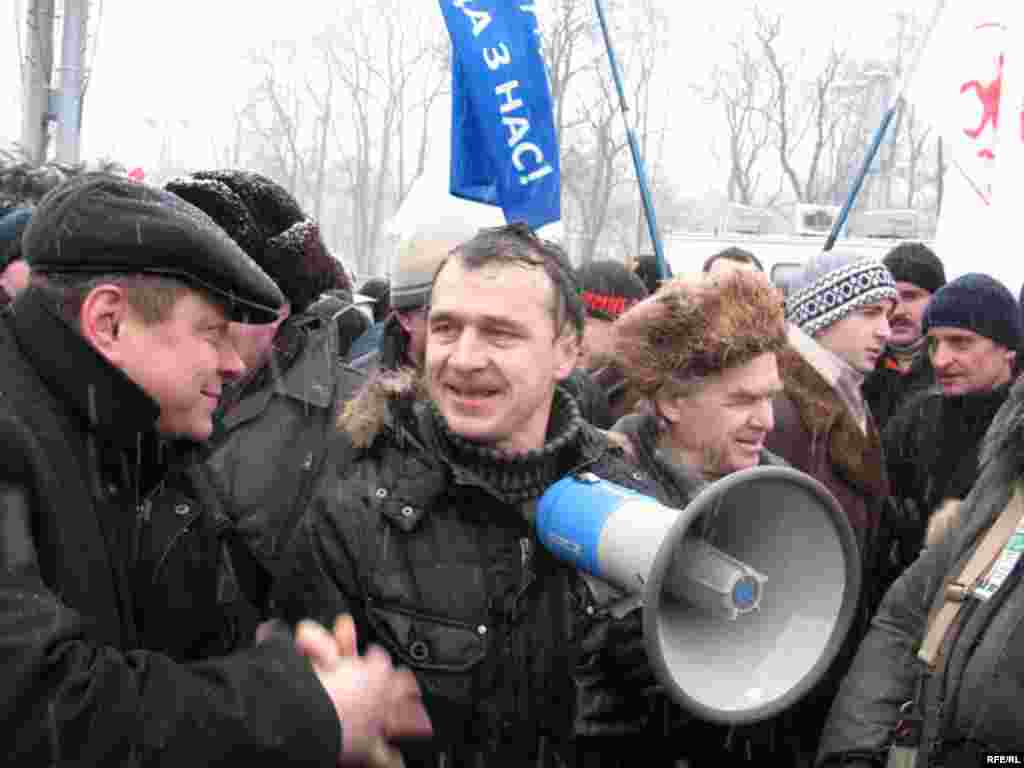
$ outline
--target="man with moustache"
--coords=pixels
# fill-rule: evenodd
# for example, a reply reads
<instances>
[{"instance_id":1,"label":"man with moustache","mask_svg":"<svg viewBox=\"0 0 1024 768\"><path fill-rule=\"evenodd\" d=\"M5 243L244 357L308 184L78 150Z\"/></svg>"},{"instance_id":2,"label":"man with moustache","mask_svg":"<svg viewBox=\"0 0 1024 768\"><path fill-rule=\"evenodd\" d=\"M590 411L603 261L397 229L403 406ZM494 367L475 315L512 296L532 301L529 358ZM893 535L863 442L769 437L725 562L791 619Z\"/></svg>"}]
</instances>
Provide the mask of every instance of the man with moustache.
<instances>
[{"instance_id":1,"label":"man with moustache","mask_svg":"<svg viewBox=\"0 0 1024 768\"><path fill-rule=\"evenodd\" d=\"M633 720L642 717L642 687L597 674L584 663L597 649L576 650L575 638L601 636L595 625L607 622L580 575L540 546L530 522L535 502L550 485L568 473L587 471L642 493L656 495L655 483L625 460L621 450L582 418L577 403L559 384L575 366L583 330L583 302L565 252L519 223L480 232L446 256L430 288L423 376L383 371L344 411L340 425L360 451L353 463L324 477L299 528L289 560L293 566L279 586L276 603L285 617L333 616L340 610L353 613L360 637L381 644L416 672L436 734L428 749L405 751L406 764L428 766L533 765L628 764L643 746ZM604 688L619 685L628 689L617 698L627 704L616 713L598 712Z\"/></svg>"},{"instance_id":2,"label":"man with moustache","mask_svg":"<svg viewBox=\"0 0 1024 768\"><path fill-rule=\"evenodd\" d=\"M865 381L863 391L879 429L883 431L891 417L910 395L934 385L934 377L928 357L922 326L924 310L933 294L947 283L942 263L930 248L920 242L906 242L894 247L883 260L896 282L899 298L890 320L892 334L887 344L885 352Z\"/></svg>"},{"instance_id":3,"label":"man with moustache","mask_svg":"<svg viewBox=\"0 0 1024 768\"><path fill-rule=\"evenodd\" d=\"M963 500L973 487L979 472L979 446L997 411L1002 407L1017 372L1017 356L1024 334L1017 302L1007 287L987 274L969 273L945 285L930 300L922 318L929 358L938 387L915 394L892 418L885 431L884 442L893 495L898 499L907 499L924 514L907 524L908 554L904 567L918 554L931 514L951 500Z\"/></svg>"}]
</instances>

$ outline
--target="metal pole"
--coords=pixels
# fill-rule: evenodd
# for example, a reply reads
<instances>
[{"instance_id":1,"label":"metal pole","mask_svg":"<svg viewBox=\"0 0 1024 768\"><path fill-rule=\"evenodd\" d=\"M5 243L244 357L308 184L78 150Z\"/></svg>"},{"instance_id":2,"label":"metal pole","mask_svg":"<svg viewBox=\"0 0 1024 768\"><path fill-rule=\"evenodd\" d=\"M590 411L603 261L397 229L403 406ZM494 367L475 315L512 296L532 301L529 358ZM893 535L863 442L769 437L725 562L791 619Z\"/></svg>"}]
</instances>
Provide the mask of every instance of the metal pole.
<instances>
[{"instance_id":1,"label":"metal pole","mask_svg":"<svg viewBox=\"0 0 1024 768\"><path fill-rule=\"evenodd\" d=\"M31 164L43 163L46 145L46 128L48 120L48 101L53 58L53 36L54 0L31 0L27 13L27 37L23 70L23 112L20 144Z\"/></svg>"},{"instance_id":2,"label":"metal pole","mask_svg":"<svg viewBox=\"0 0 1024 768\"><path fill-rule=\"evenodd\" d=\"M617 62L612 46L601 0L594 0L609 59L611 69L619 98L621 112L640 189L650 237L655 251L660 278L665 280L669 275L657 227L656 218L648 187L645 168L634 132L628 118L629 107L626 102L624 90Z\"/></svg>"},{"instance_id":3,"label":"metal pole","mask_svg":"<svg viewBox=\"0 0 1024 768\"><path fill-rule=\"evenodd\" d=\"M827 251L831 249L846 223L847 218L891 122L896 114L905 103L905 94L920 64L922 56L937 25L939 19L945 8L947 0L937 0L929 23L913 61L905 73L892 106L884 112L881 124L876 131L860 171L834 224L824 246L823 250Z\"/></svg>"},{"instance_id":4,"label":"metal pole","mask_svg":"<svg viewBox=\"0 0 1024 768\"><path fill-rule=\"evenodd\" d=\"M58 161L73 165L79 163L80 151L80 125L86 28L87 22L87 0L64 0L63 37L62 46L56 152Z\"/></svg>"}]
</instances>

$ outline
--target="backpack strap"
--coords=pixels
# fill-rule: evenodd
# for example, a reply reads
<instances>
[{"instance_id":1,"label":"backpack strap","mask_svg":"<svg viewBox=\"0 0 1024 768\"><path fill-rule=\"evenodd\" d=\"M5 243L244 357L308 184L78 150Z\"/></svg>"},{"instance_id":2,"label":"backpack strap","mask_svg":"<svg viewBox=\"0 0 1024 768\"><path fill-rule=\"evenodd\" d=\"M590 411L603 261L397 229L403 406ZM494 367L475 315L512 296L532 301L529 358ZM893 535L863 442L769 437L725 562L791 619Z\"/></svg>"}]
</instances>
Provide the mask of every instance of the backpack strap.
<instances>
[{"instance_id":1,"label":"backpack strap","mask_svg":"<svg viewBox=\"0 0 1024 768\"><path fill-rule=\"evenodd\" d=\"M981 576L990 569L1024 517L1024 498L1019 483L1006 506L984 535L978 546L963 567L958 576L945 584L943 602L933 608L929 616L924 639L917 655L927 666L929 670L935 670L941 662L943 643L969 595Z\"/></svg>"}]
</instances>

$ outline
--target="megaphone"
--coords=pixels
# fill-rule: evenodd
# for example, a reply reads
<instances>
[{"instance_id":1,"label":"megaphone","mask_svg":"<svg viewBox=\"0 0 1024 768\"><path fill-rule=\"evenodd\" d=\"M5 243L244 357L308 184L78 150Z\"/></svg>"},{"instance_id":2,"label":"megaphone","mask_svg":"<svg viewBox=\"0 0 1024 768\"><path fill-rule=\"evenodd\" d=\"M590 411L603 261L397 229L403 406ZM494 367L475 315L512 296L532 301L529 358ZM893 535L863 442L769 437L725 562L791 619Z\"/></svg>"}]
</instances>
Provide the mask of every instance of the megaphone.
<instances>
[{"instance_id":1,"label":"megaphone","mask_svg":"<svg viewBox=\"0 0 1024 768\"><path fill-rule=\"evenodd\" d=\"M652 498L586 473L568 476L551 486L538 501L535 522L540 542L555 555L642 602L645 647L656 678L677 703L704 720L724 724L745 724L767 719L788 708L809 691L828 669L852 624L860 592L861 566L855 534L835 497L821 483L804 473L788 467L762 466L736 472L706 486L683 510L666 507Z\"/></svg>"}]
</instances>

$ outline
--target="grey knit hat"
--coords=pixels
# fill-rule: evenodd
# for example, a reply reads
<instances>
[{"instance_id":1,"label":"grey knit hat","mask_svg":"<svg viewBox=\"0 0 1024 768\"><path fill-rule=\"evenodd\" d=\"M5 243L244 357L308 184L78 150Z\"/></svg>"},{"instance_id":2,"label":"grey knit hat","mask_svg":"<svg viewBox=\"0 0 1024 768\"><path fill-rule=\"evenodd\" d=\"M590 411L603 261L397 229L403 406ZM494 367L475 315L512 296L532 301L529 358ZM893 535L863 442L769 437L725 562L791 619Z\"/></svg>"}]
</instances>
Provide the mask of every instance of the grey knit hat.
<instances>
[{"instance_id":1,"label":"grey knit hat","mask_svg":"<svg viewBox=\"0 0 1024 768\"><path fill-rule=\"evenodd\" d=\"M400 310L410 310L419 308L429 302L433 280L438 269L448 254L463 241L454 237L417 235L402 243L398 248L395 264L390 279L390 302L393 309Z\"/></svg>"},{"instance_id":2,"label":"grey knit hat","mask_svg":"<svg viewBox=\"0 0 1024 768\"><path fill-rule=\"evenodd\" d=\"M786 302L786 319L800 327L806 334L813 335L825 329L860 307L888 299L899 300L893 277L886 266L879 260L853 251L839 249L822 252L810 259L794 282Z\"/></svg>"}]
</instances>

